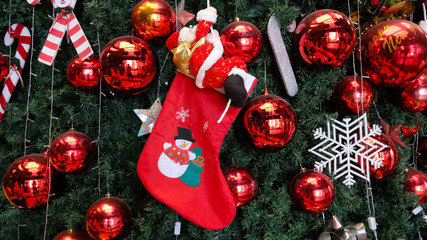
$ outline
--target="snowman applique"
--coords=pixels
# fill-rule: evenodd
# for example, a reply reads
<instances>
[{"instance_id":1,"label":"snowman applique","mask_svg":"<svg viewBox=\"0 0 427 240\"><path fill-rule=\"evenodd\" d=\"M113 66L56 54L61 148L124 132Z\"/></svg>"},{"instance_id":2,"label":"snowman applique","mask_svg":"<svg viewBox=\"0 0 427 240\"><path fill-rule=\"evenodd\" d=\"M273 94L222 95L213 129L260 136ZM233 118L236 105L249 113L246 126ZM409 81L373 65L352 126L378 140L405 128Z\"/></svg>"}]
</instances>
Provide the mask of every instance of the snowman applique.
<instances>
[{"instance_id":1,"label":"snowman applique","mask_svg":"<svg viewBox=\"0 0 427 240\"><path fill-rule=\"evenodd\" d=\"M201 148L196 148L190 151L191 145L196 142L192 137L191 130L187 129L188 128L177 127L178 135L174 137L175 144L173 144L166 142L162 145L164 150L161 154L158 161L158 168L162 174L170 178L178 178L186 184L190 186L197 186L200 182L200 178L198 174L202 172L204 166Z\"/></svg>"}]
</instances>

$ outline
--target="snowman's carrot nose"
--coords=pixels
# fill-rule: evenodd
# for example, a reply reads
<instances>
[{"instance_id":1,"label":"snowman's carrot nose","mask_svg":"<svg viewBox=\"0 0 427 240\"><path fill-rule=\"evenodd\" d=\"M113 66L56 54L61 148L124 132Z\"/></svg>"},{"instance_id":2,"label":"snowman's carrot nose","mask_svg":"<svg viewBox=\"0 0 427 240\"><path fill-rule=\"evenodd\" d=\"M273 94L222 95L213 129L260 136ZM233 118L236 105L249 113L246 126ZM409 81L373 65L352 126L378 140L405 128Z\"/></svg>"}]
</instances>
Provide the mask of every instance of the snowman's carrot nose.
<instances>
[{"instance_id":1,"label":"snowman's carrot nose","mask_svg":"<svg viewBox=\"0 0 427 240\"><path fill-rule=\"evenodd\" d=\"M182 143L182 144L184 147L188 145L188 143Z\"/></svg>"}]
</instances>

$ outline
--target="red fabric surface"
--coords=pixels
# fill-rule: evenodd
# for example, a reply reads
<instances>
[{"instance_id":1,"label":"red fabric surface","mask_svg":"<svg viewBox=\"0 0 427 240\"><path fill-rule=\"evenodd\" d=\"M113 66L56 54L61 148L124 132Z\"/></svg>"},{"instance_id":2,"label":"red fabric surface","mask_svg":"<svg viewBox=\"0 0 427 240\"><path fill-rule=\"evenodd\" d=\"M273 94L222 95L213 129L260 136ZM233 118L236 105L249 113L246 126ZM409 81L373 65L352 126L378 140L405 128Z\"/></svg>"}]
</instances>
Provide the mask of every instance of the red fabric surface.
<instances>
[{"instance_id":1,"label":"red fabric surface","mask_svg":"<svg viewBox=\"0 0 427 240\"><path fill-rule=\"evenodd\" d=\"M157 199L173 209L186 219L204 228L214 230L224 228L231 223L235 215L236 209L233 197L221 171L218 160L219 149L230 126L240 110L239 108L230 108L221 123L217 123L227 104L224 95L214 89L206 88L201 89L196 87L193 79L178 72L166 98L161 112L138 161L137 172L142 182L148 191ZM177 127L191 129L192 137L195 141L189 150L191 151L197 148L201 148L204 159L204 171L200 173L200 184L194 187L185 184L178 178L171 178L163 175L158 166L159 157L164 151L163 143L170 143L174 145L174 138L177 134ZM188 117L183 121L177 115L183 110L188 110ZM256 82L256 78L251 87L251 91Z\"/></svg>"}]
</instances>

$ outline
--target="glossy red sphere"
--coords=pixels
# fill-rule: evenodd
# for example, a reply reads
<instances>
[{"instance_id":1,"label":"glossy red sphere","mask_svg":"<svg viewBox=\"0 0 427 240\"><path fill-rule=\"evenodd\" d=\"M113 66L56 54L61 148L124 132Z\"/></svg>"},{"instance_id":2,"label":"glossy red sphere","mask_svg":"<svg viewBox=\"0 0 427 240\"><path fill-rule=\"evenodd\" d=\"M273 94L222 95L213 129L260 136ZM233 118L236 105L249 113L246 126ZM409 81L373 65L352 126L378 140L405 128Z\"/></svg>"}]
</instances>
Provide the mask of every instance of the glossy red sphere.
<instances>
[{"instance_id":1,"label":"glossy red sphere","mask_svg":"<svg viewBox=\"0 0 427 240\"><path fill-rule=\"evenodd\" d=\"M355 76L347 76L338 82L335 86L332 98L334 105L340 113L347 114L357 114L367 110L370 106L373 100L373 90L371 84L367 81L362 81L361 77Z\"/></svg>"},{"instance_id":2,"label":"glossy red sphere","mask_svg":"<svg viewBox=\"0 0 427 240\"><path fill-rule=\"evenodd\" d=\"M128 231L131 223L131 211L128 205L122 200L120 198L107 196L98 200L91 205L87 212L86 217L86 228L91 237L95 239L100 239L104 240L117 239L121 236Z\"/></svg>"},{"instance_id":3,"label":"glossy red sphere","mask_svg":"<svg viewBox=\"0 0 427 240\"><path fill-rule=\"evenodd\" d=\"M417 154L418 162L425 168L427 168L427 138L423 138L418 144Z\"/></svg>"},{"instance_id":4,"label":"glossy red sphere","mask_svg":"<svg viewBox=\"0 0 427 240\"><path fill-rule=\"evenodd\" d=\"M406 84L401 90L398 96L397 101L399 106L404 110L410 112L421 112L427 109L427 72L424 72L421 76L414 80Z\"/></svg>"},{"instance_id":5,"label":"glossy red sphere","mask_svg":"<svg viewBox=\"0 0 427 240\"><path fill-rule=\"evenodd\" d=\"M91 139L86 135L82 133L75 131L69 131L58 136L52 143L50 148L48 152L49 158L53 167L61 172L70 173L75 173L80 172L86 168L94 159L95 151L94 146Z\"/></svg>"},{"instance_id":6,"label":"glossy red sphere","mask_svg":"<svg viewBox=\"0 0 427 240\"><path fill-rule=\"evenodd\" d=\"M384 177L388 176L396 169L398 162L398 152L396 147L394 143L391 139L390 137L385 134L383 134L376 136L372 137L373 139L382 143L388 146L388 147L374 155L373 154L373 158L382 160L382 165L380 168L376 169L375 170L374 166L370 165L370 169L371 175L377 179L380 179ZM373 144L375 144L373 141L368 139L367 141Z\"/></svg>"},{"instance_id":7,"label":"glossy red sphere","mask_svg":"<svg viewBox=\"0 0 427 240\"><path fill-rule=\"evenodd\" d=\"M257 27L252 24L248 22L242 21L236 21L226 26L221 32L220 35L224 50L223 56L226 58L230 58L235 56L241 58L247 63L252 62L258 57L262 47L262 36L260 32Z\"/></svg>"},{"instance_id":8,"label":"glossy red sphere","mask_svg":"<svg viewBox=\"0 0 427 240\"><path fill-rule=\"evenodd\" d=\"M337 11L329 9L325 9L323 10L318 10L306 16L298 25L295 32L296 46L301 57L309 66L318 69L329 69L340 66L350 55L354 49L356 41L356 34L353 24L347 16Z\"/></svg>"},{"instance_id":9,"label":"glossy red sphere","mask_svg":"<svg viewBox=\"0 0 427 240\"><path fill-rule=\"evenodd\" d=\"M160 43L164 42L169 35L175 30L176 20L175 12L173 8L166 1L162 0L143 0L137 4L133 10L131 18L132 26L137 36L143 39L152 43Z\"/></svg>"},{"instance_id":10,"label":"glossy red sphere","mask_svg":"<svg viewBox=\"0 0 427 240\"><path fill-rule=\"evenodd\" d=\"M55 237L53 240L92 240L92 239L88 234L86 231L80 230L65 230L63 231L57 235Z\"/></svg>"},{"instance_id":11,"label":"glossy red sphere","mask_svg":"<svg viewBox=\"0 0 427 240\"><path fill-rule=\"evenodd\" d=\"M326 211L330 206L333 203L335 191L332 183L328 176L321 172L313 170L306 170L296 175L292 180L290 184L290 196L292 201L297 208L305 212L312 214L320 213Z\"/></svg>"},{"instance_id":12,"label":"glossy red sphere","mask_svg":"<svg viewBox=\"0 0 427 240\"><path fill-rule=\"evenodd\" d=\"M100 78L99 65L99 61L97 56L93 55L83 61L77 56L70 61L67 68L67 78L70 84L76 88L81 90L88 91L94 91L98 90L98 85Z\"/></svg>"},{"instance_id":13,"label":"glossy red sphere","mask_svg":"<svg viewBox=\"0 0 427 240\"><path fill-rule=\"evenodd\" d=\"M404 138L408 138L412 137L420 130L422 123L423 122L419 121L416 126L408 126L402 125L400 128L400 129L402 132Z\"/></svg>"},{"instance_id":14,"label":"glossy red sphere","mask_svg":"<svg viewBox=\"0 0 427 240\"><path fill-rule=\"evenodd\" d=\"M8 75L9 71L9 62L7 58L1 53L0 54L0 82Z\"/></svg>"},{"instance_id":15,"label":"glossy red sphere","mask_svg":"<svg viewBox=\"0 0 427 240\"><path fill-rule=\"evenodd\" d=\"M361 45L363 68L364 73L369 76L369 81L379 86L388 87L401 87L405 84L417 78L422 74L426 67L427 61L427 37L425 33L417 24L404 20L390 20L379 23L363 34L361 41Z\"/></svg>"},{"instance_id":16,"label":"glossy red sphere","mask_svg":"<svg viewBox=\"0 0 427 240\"><path fill-rule=\"evenodd\" d=\"M157 80L159 69L157 56L153 48L146 42L138 37L124 36L115 39L108 43L102 52L100 58L100 65L101 75L111 90L115 93L126 95L135 95L143 92L149 89L153 83Z\"/></svg>"},{"instance_id":17,"label":"glossy red sphere","mask_svg":"<svg viewBox=\"0 0 427 240\"><path fill-rule=\"evenodd\" d=\"M20 158L11 164L4 175L2 185L4 194L11 204L19 208L28 209L38 207L43 205L47 202L50 183L49 177L48 158L42 154L31 154Z\"/></svg>"},{"instance_id":18,"label":"glossy red sphere","mask_svg":"<svg viewBox=\"0 0 427 240\"><path fill-rule=\"evenodd\" d=\"M404 184L404 188L407 192L411 192L420 197L418 203L421 204L425 203L427 200L427 177L423 172L413 169L408 169L406 173L407 173L408 177L405 183Z\"/></svg>"},{"instance_id":19,"label":"glossy red sphere","mask_svg":"<svg viewBox=\"0 0 427 240\"><path fill-rule=\"evenodd\" d=\"M277 96L267 94L256 97L247 102L245 106L242 110L239 116L239 132L243 140L251 146L259 150L269 152L274 152L283 149L292 138L296 130L296 115L290 104L282 98Z\"/></svg>"},{"instance_id":20,"label":"glossy red sphere","mask_svg":"<svg viewBox=\"0 0 427 240\"><path fill-rule=\"evenodd\" d=\"M245 205L254 199L255 199L258 194L258 186L257 181L254 175L250 170L242 166L234 165L229 167L224 170L224 175L227 182L229 186L235 201L237 207Z\"/></svg>"}]
</instances>

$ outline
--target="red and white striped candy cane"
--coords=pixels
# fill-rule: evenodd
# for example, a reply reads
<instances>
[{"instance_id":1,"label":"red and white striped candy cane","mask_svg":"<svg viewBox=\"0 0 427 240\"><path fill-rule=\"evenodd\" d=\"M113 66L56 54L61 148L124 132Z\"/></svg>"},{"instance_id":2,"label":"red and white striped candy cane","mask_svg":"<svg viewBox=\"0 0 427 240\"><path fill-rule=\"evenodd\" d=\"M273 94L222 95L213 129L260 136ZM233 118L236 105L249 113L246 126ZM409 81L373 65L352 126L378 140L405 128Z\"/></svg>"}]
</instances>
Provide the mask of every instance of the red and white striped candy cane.
<instances>
[{"instance_id":1,"label":"red and white striped candy cane","mask_svg":"<svg viewBox=\"0 0 427 240\"><path fill-rule=\"evenodd\" d=\"M10 66L10 72L9 76L5 82L4 88L0 97L0 121L2 120L5 110L6 105L9 101L18 81L19 81L22 70L25 65L25 60L27 57L30 48L31 42L31 35L29 29L22 24L12 24L8 30L4 38L4 42L6 46L11 46L15 38L19 39L18 40L18 44L17 51L15 56L19 61L19 66Z\"/></svg>"},{"instance_id":2,"label":"red and white striped candy cane","mask_svg":"<svg viewBox=\"0 0 427 240\"><path fill-rule=\"evenodd\" d=\"M41 1L39 0L27 0L28 3L32 5L35 5L39 3Z\"/></svg>"},{"instance_id":3,"label":"red and white striped candy cane","mask_svg":"<svg viewBox=\"0 0 427 240\"><path fill-rule=\"evenodd\" d=\"M60 45L64 36L65 32L68 32L68 35L73 43L76 50L79 55L79 58L83 61L94 53L76 17L73 12L69 13L64 9L73 9L75 5L77 0L51 0L54 8L58 8L62 9L62 12L57 14L53 23L49 31L49 34L39 56L38 61L47 65L51 66L57 54Z\"/></svg>"}]
</instances>

